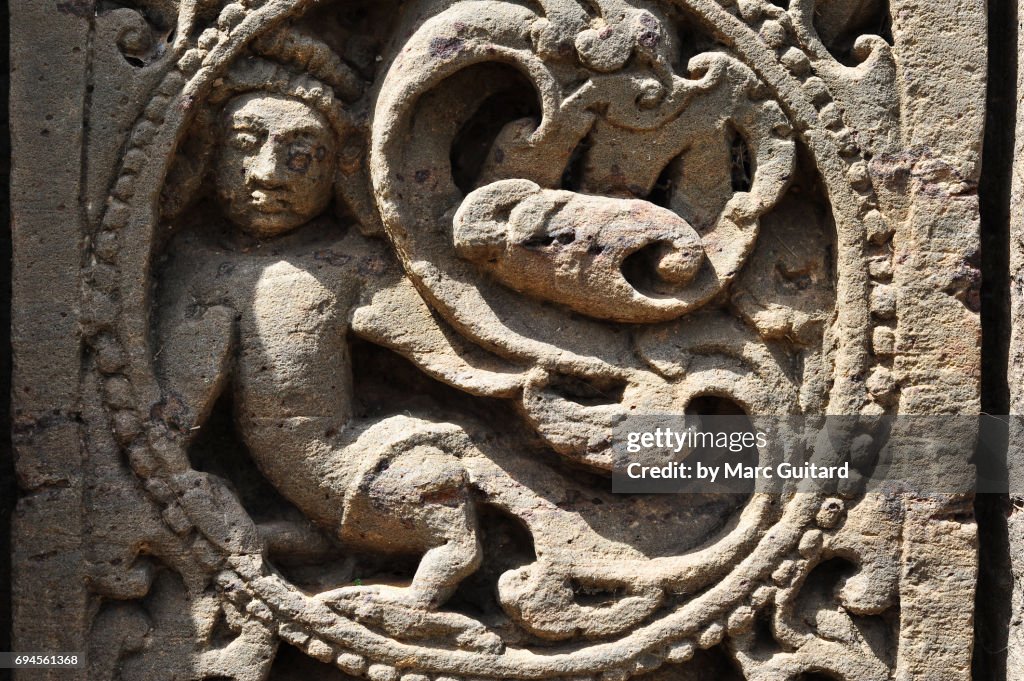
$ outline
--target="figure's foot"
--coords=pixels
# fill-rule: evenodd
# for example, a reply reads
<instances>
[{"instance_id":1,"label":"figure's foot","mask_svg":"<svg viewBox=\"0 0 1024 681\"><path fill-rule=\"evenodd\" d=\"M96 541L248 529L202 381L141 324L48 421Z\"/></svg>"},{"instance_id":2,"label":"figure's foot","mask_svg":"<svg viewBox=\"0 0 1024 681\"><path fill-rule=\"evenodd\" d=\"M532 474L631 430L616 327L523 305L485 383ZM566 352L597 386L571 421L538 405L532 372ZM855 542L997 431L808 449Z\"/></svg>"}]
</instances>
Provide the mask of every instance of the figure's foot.
<instances>
[{"instance_id":1,"label":"figure's foot","mask_svg":"<svg viewBox=\"0 0 1024 681\"><path fill-rule=\"evenodd\" d=\"M389 585L359 585L343 587L315 595L315 599L323 603L334 610L346 615L353 614L361 608L369 607L373 604L390 604L412 609L427 609L428 604L409 587L400 587Z\"/></svg>"},{"instance_id":2,"label":"figure's foot","mask_svg":"<svg viewBox=\"0 0 1024 681\"><path fill-rule=\"evenodd\" d=\"M481 623L458 613L435 611L429 605L430 599L411 587L400 587L389 585L363 585L342 588L318 594L315 599L342 615L368 626L382 630L391 636L401 640L414 640L437 639L441 641L455 641L457 647L464 650L500 655L504 649L502 639L496 634L487 630Z\"/></svg>"},{"instance_id":3,"label":"figure's foot","mask_svg":"<svg viewBox=\"0 0 1024 681\"><path fill-rule=\"evenodd\" d=\"M531 633L542 638L558 641L580 636L598 638L619 635L638 625L655 612L664 600L664 592L660 587L639 581L611 580L586 580L565 566L537 563L503 573L498 582L499 601L506 613L518 624ZM608 597L598 605L584 605L578 599L579 595ZM580 594L570 584L579 584Z\"/></svg>"}]
</instances>

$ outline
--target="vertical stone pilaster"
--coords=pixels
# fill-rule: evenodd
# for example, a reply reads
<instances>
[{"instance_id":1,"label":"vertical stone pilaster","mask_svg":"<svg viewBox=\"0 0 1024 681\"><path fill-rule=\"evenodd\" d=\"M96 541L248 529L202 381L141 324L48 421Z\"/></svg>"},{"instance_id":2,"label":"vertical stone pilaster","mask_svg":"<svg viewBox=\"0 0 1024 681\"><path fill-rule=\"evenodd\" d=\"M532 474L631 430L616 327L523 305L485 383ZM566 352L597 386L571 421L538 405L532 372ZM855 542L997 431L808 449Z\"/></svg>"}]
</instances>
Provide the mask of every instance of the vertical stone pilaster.
<instances>
[{"instance_id":1,"label":"vertical stone pilaster","mask_svg":"<svg viewBox=\"0 0 1024 681\"><path fill-rule=\"evenodd\" d=\"M84 229L80 198L84 130L87 124L89 37L93 6L89 0L63 2L11 2L11 131L13 156L11 186L13 249L13 433L17 474L21 490L13 526L13 649L19 651L85 652L88 621L83 540L86 520L82 502L83 485L79 393L81 350L78 317ZM86 678L82 670L23 671L17 678L50 679Z\"/></svg>"}]
</instances>

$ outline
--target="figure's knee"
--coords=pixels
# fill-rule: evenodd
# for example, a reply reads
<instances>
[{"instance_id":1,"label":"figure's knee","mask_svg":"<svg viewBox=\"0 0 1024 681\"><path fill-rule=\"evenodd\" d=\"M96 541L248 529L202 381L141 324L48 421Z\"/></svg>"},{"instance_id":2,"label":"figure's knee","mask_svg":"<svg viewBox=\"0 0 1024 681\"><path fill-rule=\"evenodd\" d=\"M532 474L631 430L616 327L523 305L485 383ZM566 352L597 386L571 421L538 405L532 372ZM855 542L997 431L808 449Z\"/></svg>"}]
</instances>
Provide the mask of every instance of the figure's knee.
<instances>
[{"instance_id":1,"label":"figure's knee","mask_svg":"<svg viewBox=\"0 0 1024 681\"><path fill-rule=\"evenodd\" d=\"M454 455L458 455L473 447L472 441L463 427L456 423L432 421L405 415L395 415L366 425L354 431L356 436L351 445L352 450L368 453L375 453L385 458L393 459L420 446L433 447L441 451Z\"/></svg>"},{"instance_id":2,"label":"figure's knee","mask_svg":"<svg viewBox=\"0 0 1024 681\"><path fill-rule=\"evenodd\" d=\"M355 490L347 511L343 529L344 538L355 538L364 546L402 551L426 551L455 542L464 548L476 542L476 521L472 503L469 477L459 458L434 446L418 444L405 451L394 453L365 475ZM462 553L476 554L476 548Z\"/></svg>"},{"instance_id":3,"label":"figure's knee","mask_svg":"<svg viewBox=\"0 0 1024 681\"><path fill-rule=\"evenodd\" d=\"M456 457L430 445L418 445L382 463L381 469L373 475L368 489L374 499L391 500L399 504L439 504L445 506L458 506L468 499L468 475L460 460Z\"/></svg>"}]
</instances>

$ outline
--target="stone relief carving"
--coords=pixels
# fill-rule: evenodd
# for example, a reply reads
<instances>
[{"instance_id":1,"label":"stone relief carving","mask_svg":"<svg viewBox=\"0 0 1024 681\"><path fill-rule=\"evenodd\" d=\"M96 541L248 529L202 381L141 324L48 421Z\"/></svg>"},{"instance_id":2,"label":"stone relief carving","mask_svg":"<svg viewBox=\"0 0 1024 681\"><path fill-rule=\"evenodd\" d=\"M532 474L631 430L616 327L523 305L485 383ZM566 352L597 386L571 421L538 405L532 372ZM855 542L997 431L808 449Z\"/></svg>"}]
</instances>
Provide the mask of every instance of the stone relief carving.
<instances>
[{"instance_id":1,"label":"stone relief carving","mask_svg":"<svg viewBox=\"0 0 1024 681\"><path fill-rule=\"evenodd\" d=\"M92 557L98 614L91 628L94 678L242 679L290 678L288 667L308 669L305 678L434 679L800 679L965 678L970 649L936 652L939 634L921 623L913 564L943 563L956 576L936 587L970 619L974 527L960 516L964 499L923 500L905 507L851 485L832 494L725 496L613 495L610 487L611 429L628 416L699 411L781 416L857 415L855 465L868 473L883 443L877 417L909 411L944 412L942 401L922 405L918 388L945 381L902 364L897 340L907 319L897 231L919 210L918 194L970 195L963 171L939 151L908 147L889 6L882 2L680 0L676 2L427 0L386 7L302 0L169 1L108 8L106 31L125 63L152 80L152 95L131 128L90 242L84 290L88 393L94 397L90 447L118 452L126 463L116 475L139 495L124 505L152 509ZM957 335L978 333L962 277L943 288ZM946 250L972 248L969 235Z\"/></svg>"}]
</instances>

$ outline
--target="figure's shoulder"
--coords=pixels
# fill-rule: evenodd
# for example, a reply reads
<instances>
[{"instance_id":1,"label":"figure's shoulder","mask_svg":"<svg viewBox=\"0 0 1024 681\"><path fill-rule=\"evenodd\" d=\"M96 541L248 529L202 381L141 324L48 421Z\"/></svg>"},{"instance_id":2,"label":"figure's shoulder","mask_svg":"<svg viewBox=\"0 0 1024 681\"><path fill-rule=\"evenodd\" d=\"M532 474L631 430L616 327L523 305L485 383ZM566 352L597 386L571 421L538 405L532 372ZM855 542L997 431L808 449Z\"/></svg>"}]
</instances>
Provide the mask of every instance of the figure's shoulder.
<instances>
[{"instance_id":1,"label":"figure's shoulder","mask_svg":"<svg viewBox=\"0 0 1024 681\"><path fill-rule=\"evenodd\" d=\"M307 257L315 263L318 269L334 271L341 276L363 280L395 275L401 271L400 265L384 237L365 234L355 224L340 228L336 227L318 234L306 244Z\"/></svg>"},{"instance_id":2,"label":"figure's shoulder","mask_svg":"<svg viewBox=\"0 0 1024 681\"><path fill-rule=\"evenodd\" d=\"M203 263L207 260L221 258L230 255L231 251L223 245L223 226L214 222L200 222L196 221L176 227L173 235L165 245L162 260L172 266L184 266L193 268Z\"/></svg>"},{"instance_id":3,"label":"figure's shoulder","mask_svg":"<svg viewBox=\"0 0 1024 681\"><path fill-rule=\"evenodd\" d=\"M196 223L188 225L177 231L167 243L157 261L159 288L168 296L188 295L193 300L227 303L236 299L240 289L258 268L252 256L231 247L226 240L223 226L214 222L204 224Z\"/></svg>"}]
</instances>

